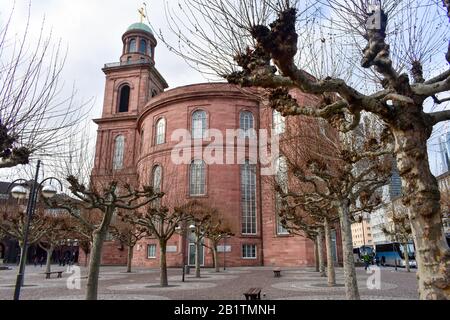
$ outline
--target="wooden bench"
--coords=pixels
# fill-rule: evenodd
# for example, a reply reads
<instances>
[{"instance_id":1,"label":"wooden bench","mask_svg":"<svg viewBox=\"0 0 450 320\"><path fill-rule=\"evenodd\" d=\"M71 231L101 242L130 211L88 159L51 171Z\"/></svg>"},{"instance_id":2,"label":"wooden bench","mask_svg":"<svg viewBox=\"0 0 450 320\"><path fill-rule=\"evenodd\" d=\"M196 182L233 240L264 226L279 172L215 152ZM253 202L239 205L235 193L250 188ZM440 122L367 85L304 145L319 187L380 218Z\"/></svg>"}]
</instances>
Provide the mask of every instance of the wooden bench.
<instances>
[{"instance_id":1,"label":"wooden bench","mask_svg":"<svg viewBox=\"0 0 450 320\"><path fill-rule=\"evenodd\" d=\"M281 277L281 269L277 268L273 270L274 274L275 279L276 278Z\"/></svg>"},{"instance_id":2,"label":"wooden bench","mask_svg":"<svg viewBox=\"0 0 450 320\"><path fill-rule=\"evenodd\" d=\"M244 295L246 299L247 300L261 300L261 288L251 288L246 292L245 291Z\"/></svg>"},{"instance_id":3,"label":"wooden bench","mask_svg":"<svg viewBox=\"0 0 450 320\"><path fill-rule=\"evenodd\" d=\"M52 272L45 272L46 276L46 279L50 279L51 278L51 274L57 274L57 278L62 278L62 273L65 271L56 271Z\"/></svg>"}]
</instances>

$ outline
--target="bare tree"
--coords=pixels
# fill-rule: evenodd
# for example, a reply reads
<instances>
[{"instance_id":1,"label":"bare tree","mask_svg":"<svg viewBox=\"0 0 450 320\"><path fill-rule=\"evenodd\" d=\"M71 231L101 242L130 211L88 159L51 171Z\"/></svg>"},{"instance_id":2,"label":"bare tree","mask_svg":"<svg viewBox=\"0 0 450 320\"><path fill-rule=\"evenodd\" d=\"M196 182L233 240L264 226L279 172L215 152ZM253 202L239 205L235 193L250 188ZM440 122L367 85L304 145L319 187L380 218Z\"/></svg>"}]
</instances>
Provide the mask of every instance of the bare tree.
<instances>
[{"instance_id":1,"label":"bare tree","mask_svg":"<svg viewBox=\"0 0 450 320\"><path fill-rule=\"evenodd\" d=\"M77 201L69 200L48 200L49 207L56 208L65 209L85 227L92 235L92 244L90 256L86 300L97 300L98 282L103 245L110 227L113 217L117 212L117 210L136 210L147 205L153 201L160 198L163 194L154 192L152 187L144 187L139 190L134 188L127 184L122 185L122 191L119 189L117 181L107 182L101 191L97 190L99 181L96 186L92 184L88 187L80 183L77 178L73 176L69 176L67 180L70 185L69 189ZM99 222L95 224L90 221L85 220L81 210L95 210L100 216Z\"/></svg>"},{"instance_id":2,"label":"bare tree","mask_svg":"<svg viewBox=\"0 0 450 320\"><path fill-rule=\"evenodd\" d=\"M419 291L422 299L448 299L450 285L449 250L443 231L437 182L429 168L427 142L434 125L450 119L450 110L424 113L424 105L429 102L437 105L449 100L444 96L450 89L450 46L447 38L449 27L448 21L450 7L447 0L438 1L432 0L387 0L374 7L371 0L324 0L317 3L312 13L307 3L295 0L233 1L192 0L188 6L181 6L180 14L167 8L168 21L178 38L177 46L168 46L199 70L223 77L232 83L247 87L263 87L270 91L271 106L286 115L304 115L324 118L331 122L339 118L338 128L343 132L357 128L363 111L379 116L395 137L395 155L406 197L402 200L408 208L417 249ZM333 57L352 66L353 80L347 81L339 74L314 77L300 55L309 47L302 36L321 23L327 30L327 36L310 39L317 43L333 42ZM292 97L289 92L293 87L318 98L314 104Z\"/></svg>"},{"instance_id":3,"label":"bare tree","mask_svg":"<svg viewBox=\"0 0 450 320\"><path fill-rule=\"evenodd\" d=\"M48 223L51 227L40 240L38 244L42 249L46 251L46 267L45 272L51 272L51 267L52 255L55 249L74 232L73 224L73 220L67 214L64 210L61 212L52 212L52 215L49 215L47 219Z\"/></svg>"},{"instance_id":4,"label":"bare tree","mask_svg":"<svg viewBox=\"0 0 450 320\"><path fill-rule=\"evenodd\" d=\"M28 222L28 217L25 206L17 200L10 199L0 208L1 212L0 229L3 234L18 241L21 252L24 250L24 243L25 227ZM27 244L29 245L38 243L44 237L52 234L53 229L58 229L60 223L59 219L55 219L52 215L48 213L42 205L39 205L36 209L30 221L29 228L28 239ZM20 255L27 258L27 254L25 251L25 255Z\"/></svg>"},{"instance_id":5,"label":"bare tree","mask_svg":"<svg viewBox=\"0 0 450 320\"><path fill-rule=\"evenodd\" d=\"M121 212L122 219L143 228L149 235L154 237L158 240L160 248L160 287L168 287L167 264L166 254L167 252L167 244L182 223L186 219L186 215L185 211L179 208L169 209L168 207L157 205L152 205L143 213L136 212L124 213Z\"/></svg>"},{"instance_id":6,"label":"bare tree","mask_svg":"<svg viewBox=\"0 0 450 320\"><path fill-rule=\"evenodd\" d=\"M391 221L383 226L382 231L394 242L398 242L402 245L405 263L406 272L410 272L410 260L409 243L413 240L410 221L408 213L406 208L402 206L395 206L394 202L391 202L391 206L390 211L387 212L387 216Z\"/></svg>"},{"instance_id":7,"label":"bare tree","mask_svg":"<svg viewBox=\"0 0 450 320\"><path fill-rule=\"evenodd\" d=\"M146 229L131 222L129 220L125 221L117 221L112 224L110 228L110 232L114 238L118 240L121 244L126 246L128 251L127 258L127 273L131 273L132 265L133 253L135 245L142 239L148 235Z\"/></svg>"},{"instance_id":8,"label":"bare tree","mask_svg":"<svg viewBox=\"0 0 450 320\"><path fill-rule=\"evenodd\" d=\"M66 58L61 49L61 42L53 42L50 32L47 36L43 22L36 42L32 42L30 32L31 0L23 34L13 37L10 32L13 16L14 8L4 25L0 25L0 81L2 85L0 89L0 168L8 168L23 164L28 164L32 156L43 158L62 156L61 150L73 132L73 128L87 116L86 103L79 103L75 101L75 90L67 97L62 97L62 91L63 87L60 82L62 72Z\"/></svg>"},{"instance_id":9,"label":"bare tree","mask_svg":"<svg viewBox=\"0 0 450 320\"><path fill-rule=\"evenodd\" d=\"M372 210L380 201L375 191L385 184L390 174L390 162L386 160L386 154L390 150L385 150L379 140L373 137L375 131L369 120L365 120L364 124L359 127L360 134L352 133L342 137L342 143L337 143L331 139L327 139L327 133L316 127L305 125L302 131L298 128L294 130L293 136L288 133L287 142L281 148L286 158L289 176L293 177L287 186L278 185L277 191L283 199L283 207L290 209L294 216L292 220L298 224L302 223L306 225L302 228L313 227L317 228L319 251L324 228L327 224L326 230L328 246L330 247L329 230L329 222L339 217L341 229L343 248L346 295L348 299L359 299L359 294L353 257L353 251L351 223L360 217L362 213ZM310 139L317 142L315 147L308 143L302 143ZM327 259L333 254L327 248ZM386 131L381 139L389 139ZM332 273L329 285L333 284ZM329 263L330 272L334 273ZM319 252L319 262L321 257Z\"/></svg>"},{"instance_id":10,"label":"bare tree","mask_svg":"<svg viewBox=\"0 0 450 320\"><path fill-rule=\"evenodd\" d=\"M211 228L211 226L214 222L213 215L217 214L217 210L210 206L207 202L198 200L191 200L182 206L181 210L187 214L189 218L187 220L189 224L187 232L193 232L195 236L195 240L194 241L196 249L195 272L195 277L200 279L201 275L201 251L204 245L204 241L207 237L207 230Z\"/></svg>"},{"instance_id":11,"label":"bare tree","mask_svg":"<svg viewBox=\"0 0 450 320\"><path fill-rule=\"evenodd\" d=\"M234 235L230 226L224 218L220 216L219 212L217 208L211 208L211 220L208 224L204 224L204 228L205 238L209 240L210 244L205 243L204 246L208 248L212 251L213 264L216 272L220 272L219 266L218 253L218 246L221 241L226 238ZM224 253L226 249L224 246Z\"/></svg>"}]
</instances>

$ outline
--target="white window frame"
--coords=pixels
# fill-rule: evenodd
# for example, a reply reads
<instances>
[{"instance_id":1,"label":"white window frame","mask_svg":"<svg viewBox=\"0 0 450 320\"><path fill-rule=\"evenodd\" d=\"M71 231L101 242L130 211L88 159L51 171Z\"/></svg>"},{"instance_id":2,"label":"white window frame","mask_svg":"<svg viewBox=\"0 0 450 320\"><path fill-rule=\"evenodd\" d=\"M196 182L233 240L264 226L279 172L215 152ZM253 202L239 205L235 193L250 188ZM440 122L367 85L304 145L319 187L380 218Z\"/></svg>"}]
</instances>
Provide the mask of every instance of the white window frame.
<instances>
[{"instance_id":1,"label":"white window frame","mask_svg":"<svg viewBox=\"0 0 450 320\"><path fill-rule=\"evenodd\" d=\"M256 260L257 258L257 245L255 244L242 244L241 249L242 252L241 253L242 259L249 260ZM254 247L254 256L247 256L245 255L252 251L247 250L250 248L248 247Z\"/></svg>"},{"instance_id":2,"label":"white window frame","mask_svg":"<svg viewBox=\"0 0 450 320\"><path fill-rule=\"evenodd\" d=\"M207 115L206 111L202 110L196 110L192 115L192 127L191 129L192 139L201 139L205 138L208 127L207 122Z\"/></svg>"},{"instance_id":3,"label":"white window frame","mask_svg":"<svg viewBox=\"0 0 450 320\"><path fill-rule=\"evenodd\" d=\"M277 182L283 190L283 192L287 192L288 186L288 180L287 161L286 157L282 155L276 159L276 178ZM275 210L277 230L276 229L277 235L290 235L289 230L283 227L280 221L280 218L278 214L281 206L281 199L279 194L277 192L276 197Z\"/></svg>"},{"instance_id":4,"label":"white window frame","mask_svg":"<svg viewBox=\"0 0 450 320\"><path fill-rule=\"evenodd\" d=\"M257 201L256 194L257 196L256 175L256 165L250 163L247 159L244 164L240 166L241 184L241 231L242 235L257 235L257 229L258 225L257 216Z\"/></svg>"},{"instance_id":5,"label":"white window frame","mask_svg":"<svg viewBox=\"0 0 450 320\"><path fill-rule=\"evenodd\" d=\"M200 196L206 196L206 163L202 160L193 160L190 165L189 170L189 194L191 197Z\"/></svg>"},{"instance_id":6,"label":"white window frame","mask_svg":"<svg viewBox=\"0 0 450 320\"><path fill-rule=\"evenodd\" d=\"M165 118L159 118L156 124L155 134L156 132L155 139L155 145L161 145L165 143L166 129L166 122Z\"/></svg>"},{"instance_id":7,"label":"white window frame","mask_svg":"<svg viewBox=\"0 0 450 320\"><path fill-rule=\"evenodd\" d=\"M113 165L113 170L119 170L123 168L124 156L125 141L125 137L123 135L119 135L115 138L114 142L114 146Z\"/></svg>"},{"instance_id":8,"label":"white window frame","mask_svg":"<svg viewBox=\"0 0 450 320\"><path fill-rule=\"evenodd\" d=\"M247 137L251 138L255 136L255 123L253 113L249 111L241 111L239 115L239 125L241 132L241 137Z\"/></svg>"},{"instance_id":9,"label":"white window frame","mask_svg":"<svg viewBox=\"0 0 450 320\"><path fill-rule=\"evenodd\" d=\"M155 244L148 244L147 247L147 259L156 259L157 251L157 245ZM154 247L154 256L151 256L150 253L150 247Z\"/></svg>"}]
</instances>

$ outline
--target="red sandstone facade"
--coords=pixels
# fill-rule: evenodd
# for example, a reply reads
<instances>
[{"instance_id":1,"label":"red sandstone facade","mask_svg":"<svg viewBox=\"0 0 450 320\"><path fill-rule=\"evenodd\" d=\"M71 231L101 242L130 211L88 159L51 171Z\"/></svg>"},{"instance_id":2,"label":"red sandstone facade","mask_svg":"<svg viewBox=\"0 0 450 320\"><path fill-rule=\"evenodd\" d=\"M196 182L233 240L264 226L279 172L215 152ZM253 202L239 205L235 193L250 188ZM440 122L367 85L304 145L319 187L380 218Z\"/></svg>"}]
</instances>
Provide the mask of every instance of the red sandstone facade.
<instances>
[{"instance_id":1,"label":"red sandstone facade","mask_svg":"<svg viewBox=\"0 0 450 320\"><path fill-rule=\"evenodd\" d=\"M204 189L201 195L192 196L190 191L191 169L190 163L174 164L171 158L172 152L181 141L174 136L180 128L192 133L194 112L201 110L206 116L204 122L209 129L215 129L225 135L227 129L240 129L242 112L252 113L254 130L266 129L271 135L275 124L272 110L263 104L257 96L244 92L239 88L224 83L196 84L165 91L168 85L156 69L154 56L156 41L152 33L143 24L132 27L123 36L124 50L119 63L105 66L106 81L103 112L101 119L94 120L99 125L94 169L92 173L93 180L97 183L114 179L136 185L152 185L155 166L161 167L161 190L166 194L162 202L168 205L177 205L194 198L199 198L218 208L233 228L235 236L226 240L227 253L219 252L220 265L226 259L226 266L310 266L315 264L313 242L303 237L278 233L273 187L261 176L261 163L255 165L254 197L252 201L256 224L252 226L254 232L243 233L243 196L242 165L236 162L232 164L209 164L204 167ZM168 243L167 263L171 268L195 261L193 246L188 236L176 235ZM155 267L159 266L159 254L158 241L148 238L139 242L134 249L133 265ZM126 264L126 250L113 240L105 244L102 264ZM206 153L213 140L210 134L201 139L194 139ZM209 249L204 249L204 266L212 266L212 255ZM338 229L335 241L336 260L340 260L340 237ZM162 118L165 124L164 132L158 131L158 123ZM232 155L237 155L238 147L232 146ZM191 153L188 160L197 160L196 155ZM124 152L117 152L118 143ZM85 257L80 253L81 264ZM248 141L244 148L248 151Z\"/></svg>"}]
</instances>

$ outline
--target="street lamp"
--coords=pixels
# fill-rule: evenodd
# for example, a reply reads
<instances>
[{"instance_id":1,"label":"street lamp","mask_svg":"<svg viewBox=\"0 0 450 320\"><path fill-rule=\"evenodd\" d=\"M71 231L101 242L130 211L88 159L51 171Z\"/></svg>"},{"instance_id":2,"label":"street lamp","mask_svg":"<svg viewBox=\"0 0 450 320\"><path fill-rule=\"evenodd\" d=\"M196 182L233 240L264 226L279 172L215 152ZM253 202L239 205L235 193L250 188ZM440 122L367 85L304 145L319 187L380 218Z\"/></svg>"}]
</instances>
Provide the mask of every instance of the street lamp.
<instances>
[{"instance_id":1,"label":"street lamp","mask_svg":"<svg viewBox=\"0 0 450 320\"><path fill-rule=\"evenodd\" d=\"M26 220L24 233L23 246L21 254L19 268L17 276L14 294L14 300L19 300L21 287L22 287L24 278L26 257L28 248L28 238L30 225L34 211L36 206L38 190L41 190L42 197L50 198L57 194L57 190L52 186L43 186L43 183L49 180L53 179L59 182L62 191L63 187L61 181L53 177L45 179L38 184L37 180L38 178L41 161L38 159L34 181L31 182L31 189L29 193L26 214ZM18 200L27 198L28 190L25 186L29 183L23 179L17 179L8 186L8 193L12 186L11 195ZM16 184L21 181L20 185Z\"/></svg>"}]
</instances>

